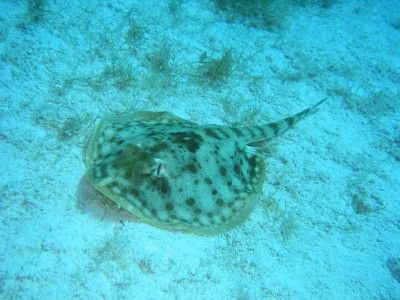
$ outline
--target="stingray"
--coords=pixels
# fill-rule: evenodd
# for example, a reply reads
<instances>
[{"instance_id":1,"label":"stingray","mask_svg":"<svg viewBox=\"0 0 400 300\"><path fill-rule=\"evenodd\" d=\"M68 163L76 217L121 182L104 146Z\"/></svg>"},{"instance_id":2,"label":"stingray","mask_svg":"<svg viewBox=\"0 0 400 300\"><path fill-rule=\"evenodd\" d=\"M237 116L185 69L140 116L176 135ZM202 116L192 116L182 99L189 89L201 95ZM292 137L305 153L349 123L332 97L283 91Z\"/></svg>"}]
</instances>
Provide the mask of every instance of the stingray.
<instances>
[{"instance_id":1,"label":"stingray","mask_svg":"<svg viewBox=\"0 0 400 300\"><path fill-rule=\"evenodd\" d=\"M202 235L222 234L241 223L247 218L261 193L265 179L266 169L264 159L253 146L258 142L269 140L290 128L322 103L325 99L299 113L281 120L259 126L233 127L214 125L200 125L167 112L157 112L143 111L131 114L106 118L100 122L89 143L86 153L87 178L93 187L142 221L166 230L187 232Z\"/></svg>"}]
</instances>

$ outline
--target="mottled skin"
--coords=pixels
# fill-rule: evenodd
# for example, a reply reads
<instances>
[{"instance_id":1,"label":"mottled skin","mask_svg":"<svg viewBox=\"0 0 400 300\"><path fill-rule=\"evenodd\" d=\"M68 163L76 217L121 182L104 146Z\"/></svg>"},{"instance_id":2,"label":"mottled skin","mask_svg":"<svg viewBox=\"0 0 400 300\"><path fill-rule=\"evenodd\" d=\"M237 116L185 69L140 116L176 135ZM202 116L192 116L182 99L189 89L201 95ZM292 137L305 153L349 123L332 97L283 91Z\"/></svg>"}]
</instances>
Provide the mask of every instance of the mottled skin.
<instances>
[{"instance_id":1,"label":"mottled skin","mask_svg":"<svg viewBox=\"0 0 400 300\"><path fill-rule=\"evenodd\" d=\"M233 128L214 125L201 125L179 118L168 112L141 112L123 117L107 118L100 123L90 142L86 156L87 173L89 181L98 190L143 221L164 229L181 231L204 235L220 234L240 223L248 216L263 187L265 175L265 164L262 158L249 148L249 144L269 139L288 129L323 101L294 116L275 122L260 126Z\"/></svg>"}]
</instances>

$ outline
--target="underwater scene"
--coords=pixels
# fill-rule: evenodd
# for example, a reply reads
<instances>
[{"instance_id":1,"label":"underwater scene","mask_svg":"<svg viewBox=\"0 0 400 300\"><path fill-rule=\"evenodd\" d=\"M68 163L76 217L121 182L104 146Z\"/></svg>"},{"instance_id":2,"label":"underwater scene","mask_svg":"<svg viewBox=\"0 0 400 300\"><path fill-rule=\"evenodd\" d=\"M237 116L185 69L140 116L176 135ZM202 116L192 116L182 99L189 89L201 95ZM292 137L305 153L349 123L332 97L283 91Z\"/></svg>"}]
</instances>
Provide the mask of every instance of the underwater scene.
<instances>
[{"instance_id":1,"label":"underwater scene","mask_svg":"<svg viewBox=\"0 0 400 300\"><path fill-rule=\"evenodd\" d=\"M400 299L400 0L355 0L118 0L112 1L0 0L0 299Z\"/></svg>"}]
</instances>

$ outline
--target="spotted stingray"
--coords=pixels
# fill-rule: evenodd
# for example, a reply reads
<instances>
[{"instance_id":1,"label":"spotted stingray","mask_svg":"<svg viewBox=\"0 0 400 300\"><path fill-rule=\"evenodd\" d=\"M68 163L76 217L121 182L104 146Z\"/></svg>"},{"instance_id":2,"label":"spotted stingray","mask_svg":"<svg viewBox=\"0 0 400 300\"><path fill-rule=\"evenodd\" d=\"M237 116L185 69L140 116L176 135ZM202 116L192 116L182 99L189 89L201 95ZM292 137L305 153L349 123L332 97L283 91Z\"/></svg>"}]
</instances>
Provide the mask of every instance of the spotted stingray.
<instances>
[{"instance_id":1,"label":"spotted stingray","mask_svg":"<svg viewBox=\"0 0 400 300\"><path fill-rule=\"evenodd\" d=\"M89 144L86 155L87 175L89 182L99 191L142 221L163 229L180 231L203 235L211 235L223 233L244 221L249 214L262 191L266 170L264 160L252 146L256 142L268 140L291 127L325 100L322 100L311 107L293 116L261 126L237 127L230 127L214 125L200 125L178 117L168 112L140 112L124 116L107 118L100 122Z\"/></svg>"}]
</instances>

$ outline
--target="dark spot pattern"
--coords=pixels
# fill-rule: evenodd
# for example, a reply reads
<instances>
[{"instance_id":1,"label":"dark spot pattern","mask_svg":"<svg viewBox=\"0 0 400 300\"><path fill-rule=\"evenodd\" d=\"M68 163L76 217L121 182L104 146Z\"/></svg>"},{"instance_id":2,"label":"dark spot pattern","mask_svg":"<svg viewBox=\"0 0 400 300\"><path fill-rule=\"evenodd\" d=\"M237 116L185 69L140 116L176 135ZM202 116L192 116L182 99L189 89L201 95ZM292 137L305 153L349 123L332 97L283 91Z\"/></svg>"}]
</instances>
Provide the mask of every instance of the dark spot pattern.
<instances>
[{"instance_id":1,"label":"dark spot pattern","mask_svg":"<svg viewBox=\"0 0 400 300\"><path fill-rule=\"evenodd\" d=\"M189 197L191 198L186 199L185 203L189 206L193 206L195 203L195 199L193 197Z\"/></svg>"},{"instance_id":2,"label":"dark spot pattern","mask_svg":"<svg viewBox=\"0 0 400 300\"><path fill-rule=\"evenodd\" d=\"M242 137L243 137L243 134L239 128L232 128L232 129L236 134L237 136Z\"/></svg>"},{"instance_id":3,"label":"dark spot pattern","mask_svg":"<svg viewBox=\"0 0 400 300\"><path fill-rule=\"evenodd\" d=\"M131 191L132 193L135 197L139 197L139 190L138 190L134 188L133 187Z\"/></svg>"},{"instance_id":4,"label":"dark spot pattern","mask_svg":"<svg viewBox=\"0 0 400 300\"><path fill-rule=\"evenodd\" d=\"M257 157L254 156L250 157L248 161L250 165L253 169L256 167L256 158Z\"/></svg>"},{"instance_id":5,"label":"dark spot pattern","mask_svg":"<svg viewBox=\"0 0 400 300\"><path fill-rule=\"evenodd\" d=\"M110 190L116 187L118 187L117 183L114 181L112 181L112 182L107 185L107 186Z\"/></svg>"},{"instance_id":6,"label":"dark spot pattern","mask_svg":"<svg viewBox=\"0 0 400 300\"><path fill-rule=\"evenodd\" d=\"M107 173L105 164L100 164L100 165L96 167L96 169L98 173L96 177L103 178L105 178L107 175Z\"/></svg>"},{"instance_id":7,"label":"dark spot pattern","mask_svg":"<svg viewBox=\"0 0 400 300\"><path fill-rule=\"evenodd\" d=\"M255 166L256 168L257 161L255 156L252 156L248 161L250 165L249 173L250 177L255 177L256 175Z\"/></svg>"},{"instance_id":8,"label":"dark spot pattern","mask_svg":"<svg viewBox=\"0 0 400 300\"><path fill-rule=\"evenodd\" d=\"M217 195L218 193L219 192L215 189L212 190L212 195Z\"/></svg>"},{"instance_id":9,"label":"dark spot pattern","mask_svg":"<svg viewBox=\"0 0 400 300\"><path fill-rule=\"evenodd\" d=\"M220 147L217 145L215 145L215 150L212 152L216 155L220 154L219 153Z\"/></svg>"},{"instance_id":10,"label":"dark spot pattern","mask_svg":"<svg viewBox=\"0 0 400 300\"><path fill-rule=\"evenodd\" d=\"M211 185L212 184L212 180L208 177L207 176L204 180L206 184Z\"/></svg>"},{"instance_id":11,"label":"dark spot pattern","mask_svg":"<svg viewBox=\"0 0 400 300\"><path fill-rule=\"evenodd\" d=\"M166 203L165 207L167 211L172 211L173 209L173 204L171 202L167 202L169 203ZM172 219L172 216L171 217Z\"/></svg>"},{"instance_id":12,"label":"dark spot pattern","mask_svg":"<svg viewBox=\"0 0 400 300\"><path fill-rule=\"evenodd\" d=\"M173 142L183 145L192 153L196 153L197 151L200 147L203 141L203 138L199 135L193 132L177 132L175 133L171 133L172 139L173 137Z\"/></svg>"},{"instance_id":13,"label":"dark spot pattern","mask_svg":"<svg viewBox=\"0 0 400 300\"><path fill-rule=\"evenodd\" d=\"M168 144L165 142L161 142L163 143L159 143L150 148L149 151L153 153L157 153L168 148Z\"/></svg>"},{"instance_id":14,"label":"dark spot pattern","mask_svg":"<svg viewBox=\"0 0 400 300\"><path fill-rule=\"evenodd\" d=\"M264 131L263 127L259 126L257 126L253 128L256 129L258 132L258 136L260 137L264 137L266 135Z\"/></svg>"},{"instance_id":15,"label":"dark spot pattern","mask_svg":"<svg viewBox=\"0 0 400 300\"><path fill-rule=\"evenodd\" d=\"M289 127L293 127L294 123L295 123L295 119L293 118L288 118L287 121Z\"/></svg>"},{"instance_id":16,"label":"dark spot pattern","mask_svg":"<svg viewBox=\"0 0 400 300\"><path fill-rule=\"evenodd\" d=\"M279 126L275 123L271 123L268 125L273 131L274 135L278 134L279 130Z\"/></svg>"},{"instance_id":17,"label":"dark spot pattern","mask_svg":"<svg viewBox=\"0 0 400 300\"><path fill-rule=\"evenodd\" d=\"M198 169L198 168L195 164L191 163L187 165L186 168L192 173L197 173Z\"/></svg>"},{"instance_id":18,"label":"dark spot pattern","mask_svg":"<svg viewBox=\"0 0 400 300\"><path fill-rule=\"evenodd\" d=\"M227 172L225 167L223 166L221 166L219 170L220 170L221 175L226 176Z\"/></svg>"},{"instance_id":19,"label":"dark spot pattern","mask_svg":"<svg viewBox=\"0 0 400 300\"><path fill-rule=\"evenodd\" d=\"M143 207L147 207L147 201L143 199L140 199L140 203L141 203Z\"/></svg>"},{"instance_id":20,"label":"dark spot pattern","mask_svg":"<svg viewBox=\"0 0 400 300\"><path fill-rule=\"evenodd\" d=\"M235 164L234 167L234 172L238 175L240 175L240 166L237 164Z\"/></svg>"},{"instance_id":21,"label":"dark spot pattern","mask_svg":"<svg viewBox=\"0 0 400 300\"><path fill-rule=\"evenodd\" d=\"M221 128L218 129L218 130L223 137L227 139L231 137L229 135L226 131Z\"/></svg>"},{"instance_id":22,"label":"dark spot pattern","mask_svg":"<svg viewBox=\"0 0 400 300\"><path fill-rule=\"evenodd\" d=\"M166 178L164 177L154 177L151 179L151 183L152 187L159 191L165 196L169 195L170 193L170 186Z\"/></svg>"},{"instance_id":23,"label":"dark spot pattern","mask_svg":"<svg viewBox=\"0 0 400 300\"><path fill-rule=\"evenodd\" d=\"M205 128L205 134L213 138L217 139L221 139L213 129L209 128Z\"/></svg>"}]
</instances>

